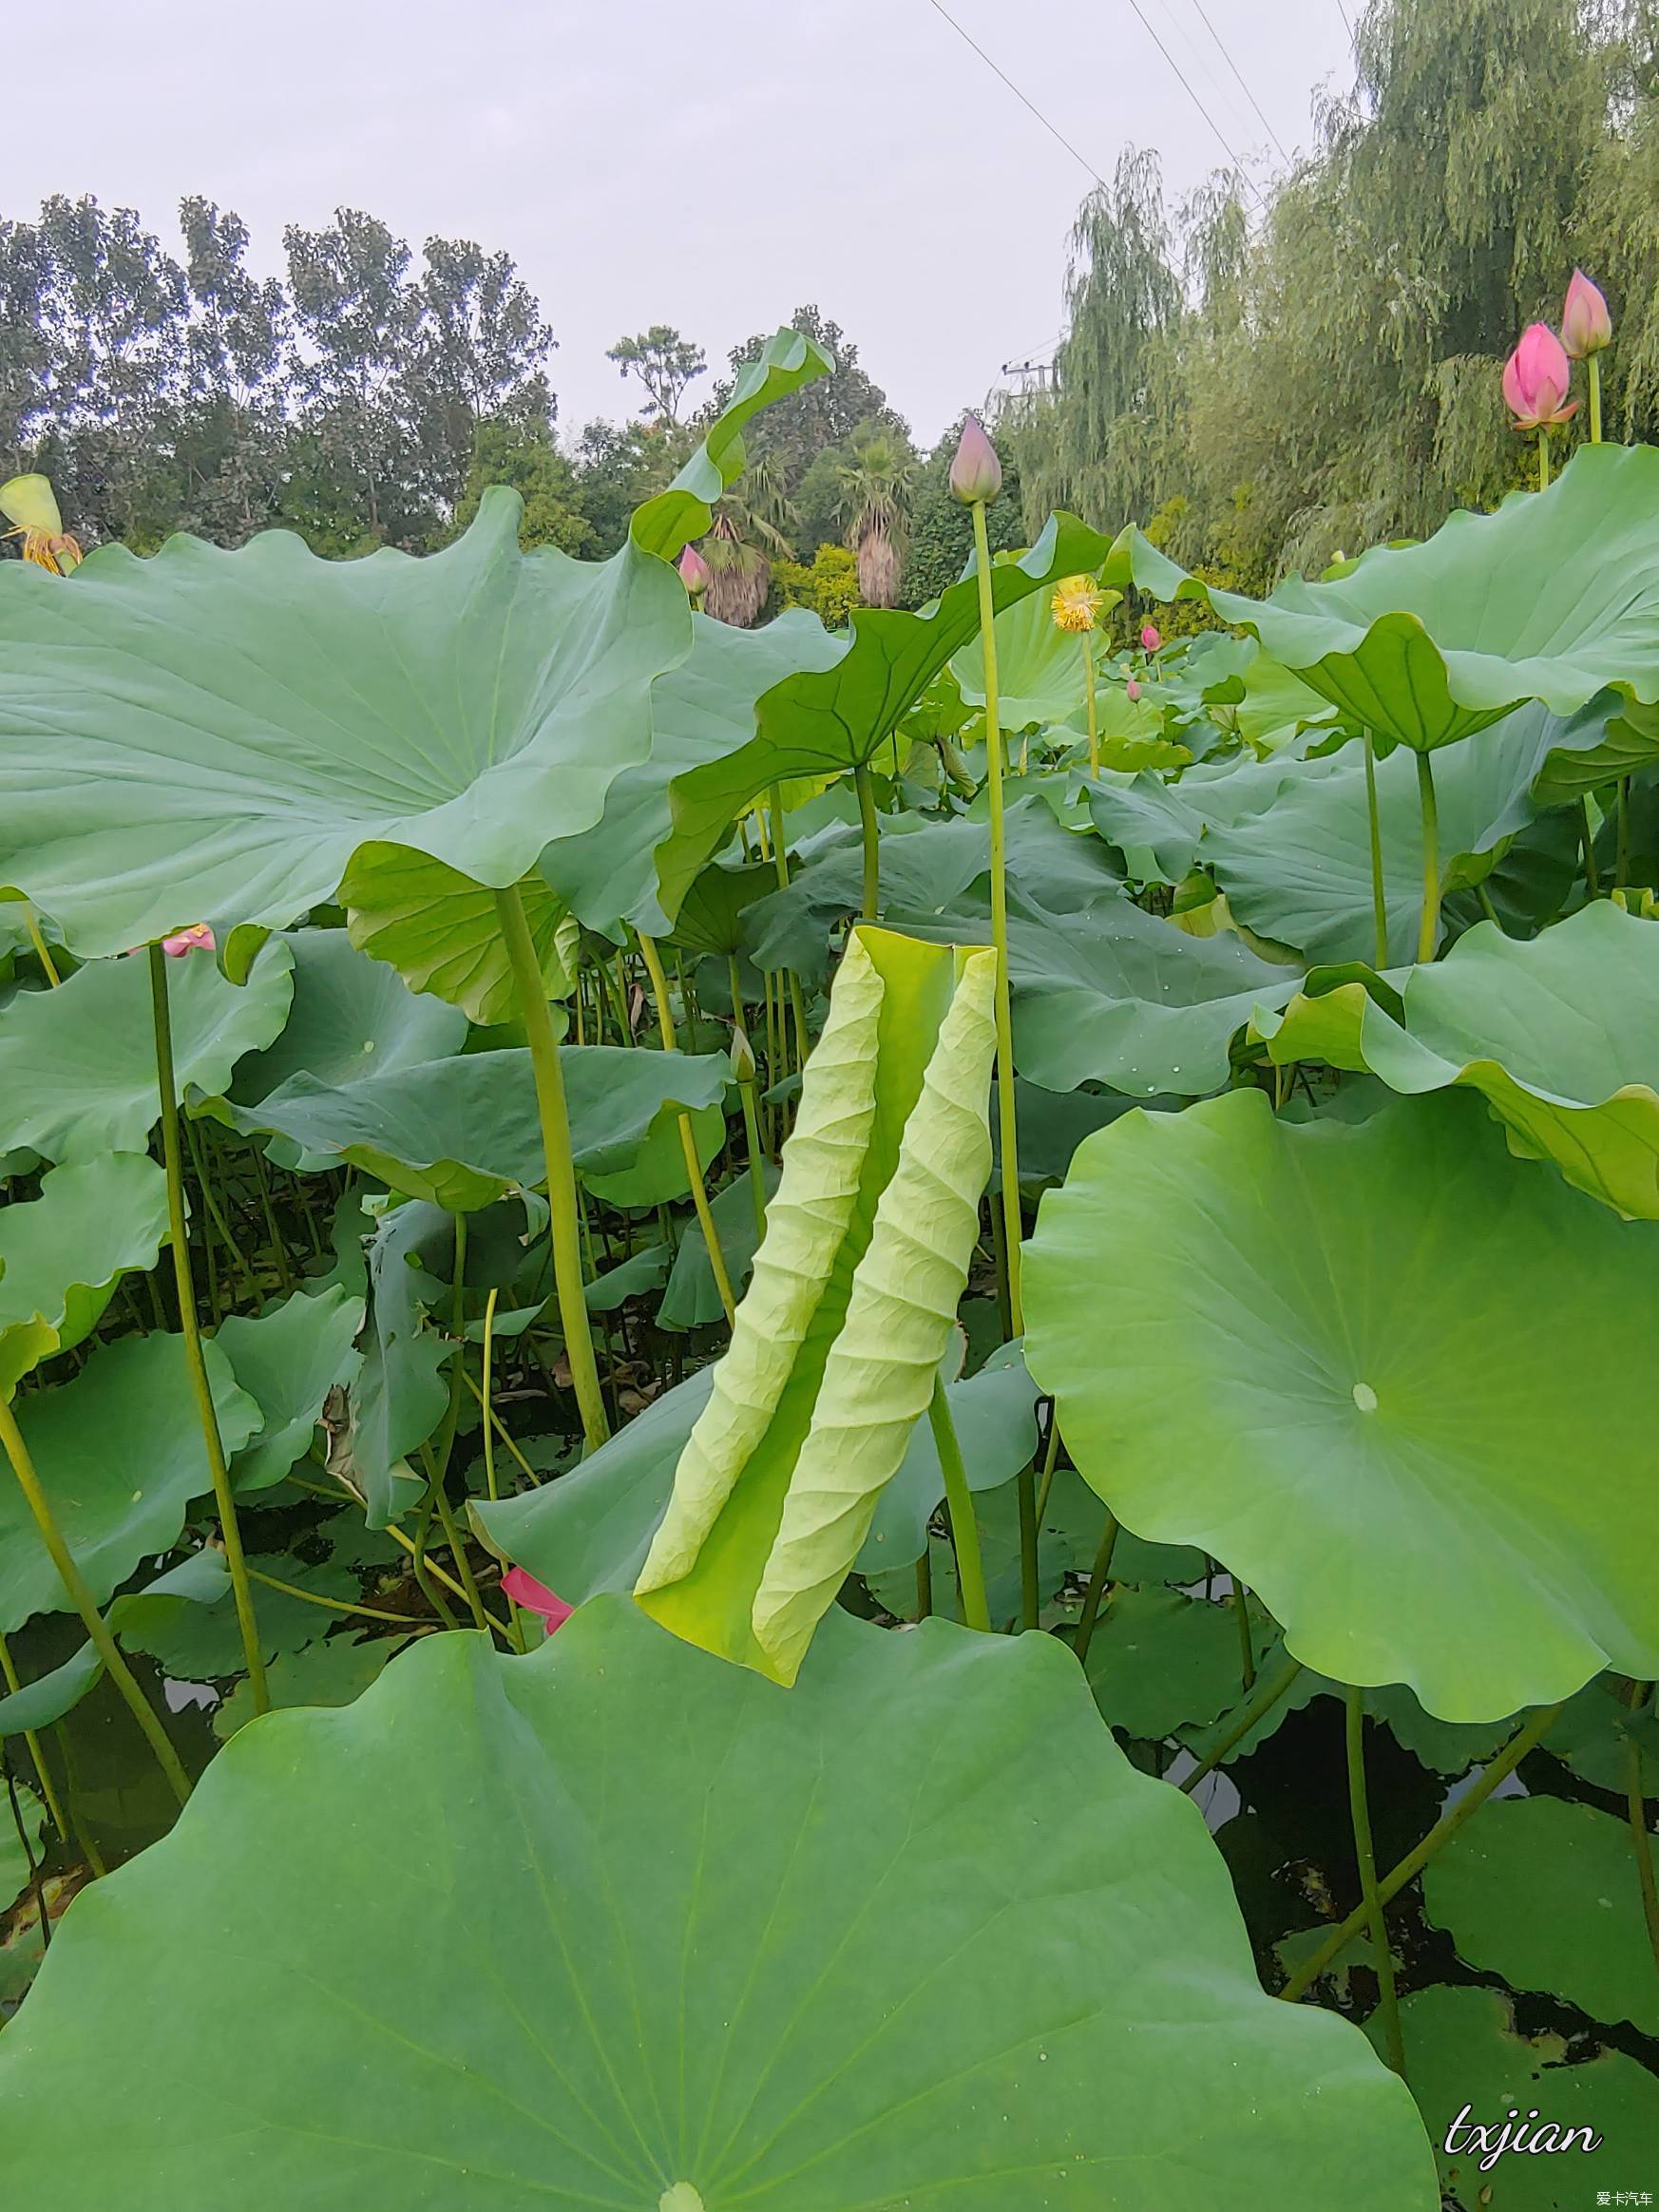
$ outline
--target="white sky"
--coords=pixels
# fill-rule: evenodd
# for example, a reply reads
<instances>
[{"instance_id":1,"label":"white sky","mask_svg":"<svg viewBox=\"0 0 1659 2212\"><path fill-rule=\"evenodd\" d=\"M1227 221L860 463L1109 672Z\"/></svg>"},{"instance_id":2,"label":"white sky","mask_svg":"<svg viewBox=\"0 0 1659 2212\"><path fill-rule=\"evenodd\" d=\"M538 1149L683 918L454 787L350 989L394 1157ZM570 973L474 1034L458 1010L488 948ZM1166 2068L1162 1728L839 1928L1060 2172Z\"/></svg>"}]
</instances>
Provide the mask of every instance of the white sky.
<instances>
[{"instance_id":1,"label":"white sky","mask_svg":"<svg viewBox=\"0 0 1659 2212\"><path fill-rule=\"evenodd\" d=\"M376 212L416 246L429 233L464 236L512 253L561 340L552 364L563 430L633 407L603 352L621 332L673 322L721 364L730 345L814 300L860 344L862 361L924 440L986 391L1005 359L1048 351L1060 325L1066 234L1090 180L925 0L78 0L55 29L65 76L49 91L59 127L0 138L0 213L25 217L53 188L135 207L171 246L179 197L195 190L243 216L260 267L278 265L282 224L321 225L342 202ZM1103 175L1128 142L1158 149L1174 198L1226 158L1127 0L945 0L956 18ZM1314 88L1352 76L1341 0L1140 0L1142 10L1241 156L1279 158L1203 20L1206 13L1287 149L1308 143Z\"/></svg>"}]
</instances>

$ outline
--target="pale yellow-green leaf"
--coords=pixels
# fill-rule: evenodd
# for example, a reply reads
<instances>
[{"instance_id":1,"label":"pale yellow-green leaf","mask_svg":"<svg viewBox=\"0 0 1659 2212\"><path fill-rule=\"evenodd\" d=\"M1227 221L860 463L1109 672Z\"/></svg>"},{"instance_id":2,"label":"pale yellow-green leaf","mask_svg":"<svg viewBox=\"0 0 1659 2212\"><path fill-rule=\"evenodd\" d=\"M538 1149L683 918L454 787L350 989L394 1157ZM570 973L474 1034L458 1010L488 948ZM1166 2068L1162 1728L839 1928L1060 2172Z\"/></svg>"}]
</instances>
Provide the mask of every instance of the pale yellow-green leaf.
<instances>
[{"instance_id":1,"label":"pale yellow-green leaf","mask_svg":"<svg viewBox=\"0 0 1659 2212\"><path fill-rule=\"evenodd\" d=\"M60 509L48 479L38 472L15 475L0 486L0 514L17 527L53 537L64 533Z\"/></svg>"},{"instance_id":2,"label":"pale yellow-green leaf","mask_svg":"<svg viewBox=\"0 0 1659 2212\"><path fill-rule=\"evenodd\" d=\"M353 944L395 968L410 990L429 993L464 1010L473 1021L486 1026L508 1020L516 1011L511 972L501 927L494 891L437 859L399 845L373 841L359 848L350 861L338 890ZM531 874L520 887L547 997L563 997L572 986L565 963L567 909L538 875Z\"/></svg>"}]
</instances>

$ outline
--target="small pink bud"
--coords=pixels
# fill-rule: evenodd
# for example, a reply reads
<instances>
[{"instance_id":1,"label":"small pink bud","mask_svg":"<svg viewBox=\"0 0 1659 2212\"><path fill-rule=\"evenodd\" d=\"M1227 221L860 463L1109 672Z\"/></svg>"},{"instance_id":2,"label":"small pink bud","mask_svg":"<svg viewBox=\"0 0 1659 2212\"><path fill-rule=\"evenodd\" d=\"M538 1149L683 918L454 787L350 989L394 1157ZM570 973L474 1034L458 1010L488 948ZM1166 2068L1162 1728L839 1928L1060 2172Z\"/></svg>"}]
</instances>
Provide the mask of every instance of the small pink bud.
<instances>
[{"instance_id":1,"label":"small pink bud","mask_svg":"<svg viewBox=\"0 0 1659 2212\"><path fill-rule=\"evenodd\" d=\"M1562 317L1561 335L1566 353L1574 359L1583 359L1610 345L1612 334L1611 317L1603 293L1576 268L1567 290Z\"/></svg>"},{"instance_id":2,"label":"small pink bud","mask_svg":"<svg viewBox=\"0 0 1659 2212\"><path fill-rule=\"evenodd\" d=\"M540 1615L544 1621L546 1632L550 1635L570 1617L574 1609L544 1585L520 1567L514 1566L502 1575L502 1589L512 1603Z\"/></svg>"},{"instance_id":3,"label":"small pink bud","mask_svg":"<svg viewBox=\"0 0 1659 2212\"><path fill-rule=\"evenodd\" d=\"M1502 381L1503 395L1522 431L1532 431L1566 421L1576 411L1577 402L1566 403L1571 381L1571 363L1558 336L1545 324L1535 323L1528 327L1505 365Z\"/></svg>"},{"instance_id":4,"label":"small pink bud","mask_svg":"<svg viewBox=\"0 0 1659 2212\"><path fill-rule=\"evenodd\" d=\"M1142 695L1140 683L1133 677L1128 680L1126 687L1126 696L1132 702L1139 700Z\"/></svg>"},{"instance_id":5,"label":"small pink bud","mask_svg":"<svg viewBox=\"0 0 1659 2212\"><path fill-rule=\"evenodd\" d=\"M1002 470L993 444L977 417L970 413L965 419L956 453L949 473L949 487L954 497L963 505L988 504L998 496L1002 485Z\"/></svg>"},{"instance_id":6,"label":"small pink bud","mask_svg":"<svg viewBox=\"0 0 1659 2212\"><path fill-rule=\"evenodd\" d=\"M1150 622L1143 626L1140 636L1140 641L1143 648L1148 654L1154 654L1160 651L1162 640L1157 627Z\"/></svg>"},{"instance_id":7,"label":"small pink bud","mask_svg":"<svg viewBox=\"0 0 1659 2212\"><path fill-rule=\"evenodd\" d=\"M681 553L678 564L678 572L685 586L694 602L701 600L712 580L712 572L706 561L692 545L687 544Z\"/></svg>"},{"instance_id":8,"label":"small pink bud","mask_svg":"<svg viewBox=\"0 0 1659 2212\"><path fill-rule=\"evenodd\" d=\"M216 950L215 934L209 925L200 924L164 937L162 942L164 954L170 958L181 958L198 949Z\"/></svg>"}]
</instances>

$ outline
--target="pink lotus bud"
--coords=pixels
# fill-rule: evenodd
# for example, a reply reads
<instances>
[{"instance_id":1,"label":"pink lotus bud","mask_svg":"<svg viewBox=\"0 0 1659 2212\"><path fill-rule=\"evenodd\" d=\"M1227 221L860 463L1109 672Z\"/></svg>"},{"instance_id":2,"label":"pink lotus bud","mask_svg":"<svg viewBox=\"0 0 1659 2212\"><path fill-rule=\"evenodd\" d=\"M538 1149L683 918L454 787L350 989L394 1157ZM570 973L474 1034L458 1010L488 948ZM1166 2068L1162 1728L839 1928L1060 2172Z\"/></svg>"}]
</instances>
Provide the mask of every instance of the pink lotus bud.
<instances>
[{"instance_id":1,"label":"pink lotus bud","mask_svg":"<svg viewBox=\"0 0 1659 2212\"><path fill-rule=\"evenodd\" d=\"M1134 702L1139 700L1142 695L1138 681L1132 677L1128 681L1126 687L1126 695L1130 701Z\"/></svg>"},{"instance_id":2,"label":"pink lotus bud","mask_svg":"<svg viewBox=\"0 0 1659 2212\"><path fill-rule=\"evenodd\" d=\"M993 444L977 417L970 413L965 419L956 453L949 473L949 487L954 497L963 505L987 504L996 498L1002 486L1002 470Z\"/></svg>"},{"instance_id":3,"label":"pink lotus bud","mask_svg":"<svg viewBox=\"0 0 1659 2212\"><path fill-rule=\"evenodd\" d=\"M1155 654L1161 649L1162 639L1157 627L1150 622L1143 626L1140 636L1140 641L1143 648L1148 654Z\"/></svg>"},{"instance_id":4,"label":"pink lotus bud","mask_svg":"<svg viewBox=\"0 0 1659 2212\"><path fill-rule=\"evenodd\" d=\"M1574 359L1583 359L1610 345L1612 334L1611 315L1604 295L1581 271L1575 269L1567 291L1562 316L1561 335L1566 353Z\"/></svg>"},{"instance_id":5,"label":"pink lotus bud","mask_svg":"<svg viewBox=\"0 0 1659 2212\"><path fill-rule=\"evenodd\" d=\"M570 1617L574 1609L544 1585L523 1569L515 1566L507 1570L502 1576L502 1589L511 1602L526 1611L538 1613L544 1621L546 1632L550 1635Z\"/></svg>"},{"instance_id":6,"label":"pink lotus bud","mask_svg":"<svg viewBox=\"0 0 1659 2212\"><path fill-rule=\"evenodd\" d=\"M208 925L200 924L164 937L162 942L163 953L170 958L181 958L197 949L215 950L216 946L214 932Z\"/></svg>"},{"instance_id":7,"label":"pink lotus bud","mask_svg":"<svg viewBox=\"0 0 1659 2212\"><path fill-rule=\"evenodd\" d=\"M1522 431L1532 431L1567 421L1576 410L1577 403L1565 399L1571 383L1571 363L1558 336L1545 324L1535 323L1528 327L1505 365L1502 381L1503 395Z\"/></svg>"},{"instance_id":8,"label":"pink lotus bud","mask_svg":"<svg viewBox=\"0 0 1659 2212\"><path fill-rule=\"evenodd\" d=\"M682 551L678 563L678 572L694 602L701 601L712 580L712 572L706 560L689 543Z\"/></svg>"}]
</instances>

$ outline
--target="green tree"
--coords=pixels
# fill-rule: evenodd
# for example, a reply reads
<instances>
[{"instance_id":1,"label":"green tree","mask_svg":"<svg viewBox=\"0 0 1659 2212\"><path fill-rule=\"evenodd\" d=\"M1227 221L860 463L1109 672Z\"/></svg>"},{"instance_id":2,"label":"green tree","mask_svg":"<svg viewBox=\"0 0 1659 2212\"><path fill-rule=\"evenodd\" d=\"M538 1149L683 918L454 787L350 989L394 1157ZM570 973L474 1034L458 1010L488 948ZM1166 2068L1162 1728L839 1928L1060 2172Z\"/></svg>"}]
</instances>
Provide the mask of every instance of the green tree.
<instances>
[{"instance_id":1,"label":"green tree","mask_svg":"<svg viewBox=\"0 0 1659 2212\"><path fill-rule=\"evenodd\" d=\"M853 444L852 458L838 470L838 512L846 526L846 544L855 553L860 593L866 603L879 608L896 606L916 485L917 462L907 440L878 427Z\"/></svg>"},{"instance_id":2,"label":"green tree","mask_svg":"<svg viewBox=\"0 0 1659 2212\"><path fill-rule=\"evenodd\" d=\"M548 421L524 420L517 412L494 416L478 424L471 463L449 533L458 536L473 519L485 487L504 484L518 491L525 502L519 541L525 550L551 544L574 556L591 556L596 541L594 528L584 510L576 467L555 444Z\"/></svg>"},{"instance_id":3,"label":"green tree","mask_svg":"<svg viewBox=\"0 0 1659 2212\"><path fill-rule=\"evenodd\" d=\"M668 424L677 424L680 405L692 381L706 372L707 362L702 349L682 337L674 327L658 323L639 334L619 338L606 356L618 365L623 378L633 374L646 391L646 403L639 412Z\"/></svg>"}]
</instances>

